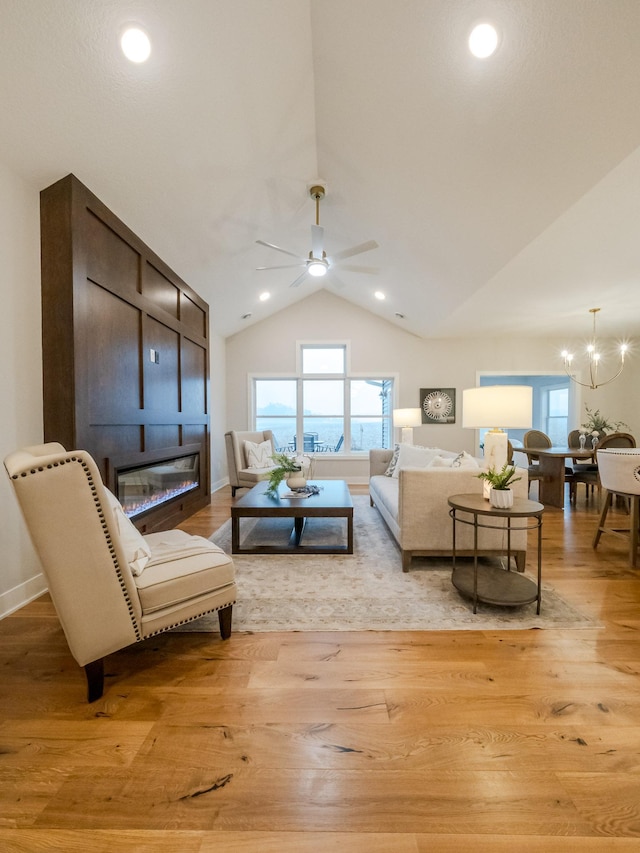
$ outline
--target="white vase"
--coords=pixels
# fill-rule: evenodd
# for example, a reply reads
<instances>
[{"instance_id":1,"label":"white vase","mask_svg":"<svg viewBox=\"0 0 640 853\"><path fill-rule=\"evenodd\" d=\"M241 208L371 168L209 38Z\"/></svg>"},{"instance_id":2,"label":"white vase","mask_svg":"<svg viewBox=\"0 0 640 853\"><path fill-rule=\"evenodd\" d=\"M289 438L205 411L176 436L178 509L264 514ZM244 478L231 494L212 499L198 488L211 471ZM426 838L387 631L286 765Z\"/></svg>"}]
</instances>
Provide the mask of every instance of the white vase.
<instances>
[{"instance_id":1,"label":"white vase","mask_svg":"<svg viewBox=\"0 0 640 853\"><path fill-rule=\"evenodd\" d=\"M491 488L490 493L490 504L496 508L509 508L513 506L514 497L512 489L499 489Z\"/></svg>"},{"instance_id":2,"label":"white vase","mask_svg":"<svg viewBox=\"0 0 640 853\"><path fill-rule=\"evenodd\" d=\"M294 489L303 488L306 486L307 482L306 478L301 470L291 473L287 478L286 482L289 489Z\"/></svg>"}]
</instances>

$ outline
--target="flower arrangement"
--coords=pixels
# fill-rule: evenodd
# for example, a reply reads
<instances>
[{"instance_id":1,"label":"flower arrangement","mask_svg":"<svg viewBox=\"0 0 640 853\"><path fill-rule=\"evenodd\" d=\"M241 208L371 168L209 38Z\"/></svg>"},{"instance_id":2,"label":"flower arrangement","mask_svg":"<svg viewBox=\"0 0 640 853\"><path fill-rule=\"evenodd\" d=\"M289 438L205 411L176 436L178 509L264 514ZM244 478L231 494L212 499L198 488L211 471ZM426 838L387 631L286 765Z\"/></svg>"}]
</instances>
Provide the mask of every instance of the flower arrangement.
<instances>
[{"instance_id":1,"label":"flower arrangement","mask_svg":"<svg viewBox=\"0 0 640 853\"><path fill-rule=\"evenodd\" d=\"M516 471L516 467L505 463L501 470L497 472L494 466L476 476L481 479L486 481L490 484L492 488L500 491L509 489L512 483L522 480L520 476L515 477Z\"/></svg>"},{"instance_id":2,"label":"flower arrangement","mask_svg":"<svg viewBox=\"0 0 640 853\"><path fill-rule=\"evenodd\" d=\"M311 476L311 458L306 456L290 456L283 452L277 452L270 457L276 464L269 474L269 484L267 488L267 493L273 497L276 496L278 488L282 481L289 477L292 473L298 473L306 469L305 476Z\"/></svg>"},{"instance_id":3,"label":"flower arrangement","mask_svg":"<svg viewBox=\"0 0 640 853\"><path fill-rule=\"evenodd\" d=\"M607 417L601 414L599 409L593 410L589 409L585 404L587 419L585 423L581 424L581 431L588 432L593 436L609 432L615 432L623 428L629 429L629 425L622 421L609 421Z\"/></svg>"}]
</instances>

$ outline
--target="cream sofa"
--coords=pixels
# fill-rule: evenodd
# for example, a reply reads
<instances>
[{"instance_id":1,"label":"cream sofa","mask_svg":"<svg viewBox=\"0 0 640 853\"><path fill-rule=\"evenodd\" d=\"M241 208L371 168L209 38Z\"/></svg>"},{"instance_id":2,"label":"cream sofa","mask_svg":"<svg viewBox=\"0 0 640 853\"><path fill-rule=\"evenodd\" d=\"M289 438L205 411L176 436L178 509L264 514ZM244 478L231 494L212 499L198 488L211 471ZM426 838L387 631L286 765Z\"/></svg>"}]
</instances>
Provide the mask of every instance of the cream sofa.
<instances>
[{"instance_id":1,"label":"cream sofa","mask_svg":"<svg viewBox=\"0 0 640 853\"><path fill-rule=\"evenodd\" d=\"M392 450L374 449L369 452L370 470L369 489L371 505L376 507L400 547L403 571L409 571L413 556L452 556L452 521L449 515L448 497L455 494L482 493L483 481L478 478L479 469L442 467L402 468L397 478L384 475L394 454ZM504 554L506 550L506 537L503 520L483 518L483 522L499 528L495 531L479 529L479 554L483 556L499 553ZM456 553L460 556L473 556L473 526L458 523L456 533ZM527 539L526 531L514 531L511 536L511 546L519 572L525 570ZM528 484L527 470L522 468L522 479L512 485L516 497L527 499Z\"/></svg>"}]
</instances>

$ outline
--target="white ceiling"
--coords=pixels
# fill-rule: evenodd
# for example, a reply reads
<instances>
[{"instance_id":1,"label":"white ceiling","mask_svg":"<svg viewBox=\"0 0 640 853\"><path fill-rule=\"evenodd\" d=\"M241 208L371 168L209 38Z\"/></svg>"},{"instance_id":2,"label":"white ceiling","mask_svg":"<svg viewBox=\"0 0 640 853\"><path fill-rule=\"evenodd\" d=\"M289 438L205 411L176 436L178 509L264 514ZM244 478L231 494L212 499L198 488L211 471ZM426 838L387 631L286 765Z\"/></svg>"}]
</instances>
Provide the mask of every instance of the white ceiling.
<instances>
[{"instance_id":1,"label":"white ceiling","mask_svg":"<svg viewBox=\"0 0 640 853\"><path fill-rule=\"evenodd\" d=\"M600 333L637 336L640 332L640 0L137 0L0 0L0 158L39 190L72 171L211 304L213 330L227 336L332 282L308 278L299 288L289 288L298 270L255 271L257 266L295 262L254 242L260 238L306 255L315 211L306 189L318 177L329 186L320 210L328 254L373 238L380 247L352 261L380 268L378 275L342 272L340 295L423 337L491 334L586 336L590 328L589 307L601 307ZM145 27L154 47L149 62L136 67L123 58L117 43L122 27L132 21ZM472 58L465 41L477 20L492 20L502 35L499 50L487 61ZM382 304L372 297L377 288L388 296ZM265 304L257 300L264 289L273 295Z\"/></svg>"}]
</instances>

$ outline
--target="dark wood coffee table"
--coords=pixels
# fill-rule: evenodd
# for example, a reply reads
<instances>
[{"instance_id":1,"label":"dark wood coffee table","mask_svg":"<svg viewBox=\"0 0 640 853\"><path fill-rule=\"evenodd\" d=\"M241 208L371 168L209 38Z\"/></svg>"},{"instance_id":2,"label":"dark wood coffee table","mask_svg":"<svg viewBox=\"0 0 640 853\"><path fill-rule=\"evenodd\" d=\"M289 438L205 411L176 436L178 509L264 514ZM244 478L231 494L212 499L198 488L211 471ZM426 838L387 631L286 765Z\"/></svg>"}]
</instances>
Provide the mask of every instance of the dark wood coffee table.
<instances>
[{"instance_id":1,"label":"dark wood coffee table","mask_svg":"<svg viewBox=\"0 0 640 853\"><path fill-rule=\"evenodd\" d=\"M239 498L231 508L232 540L231 554L274 554L297 553L353 554L353 504L346 481L337 480L314 480L312 484L320 487L319 494L303 498L275 498L266 494L268 483L264 481L259 483L246 494ZM284 518L293 519L293 527L289 541L280 545L255 545L251 547L242 547L240 540L240 518ZM343 517L347 519L347 541L345 545L304 545L302 540L306 518ZM286 484L280 486L280 495L289 492Z\"/></svg>"}]
</instances>

